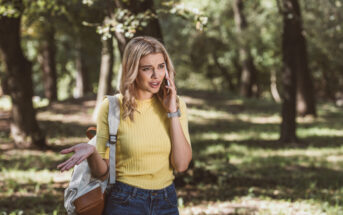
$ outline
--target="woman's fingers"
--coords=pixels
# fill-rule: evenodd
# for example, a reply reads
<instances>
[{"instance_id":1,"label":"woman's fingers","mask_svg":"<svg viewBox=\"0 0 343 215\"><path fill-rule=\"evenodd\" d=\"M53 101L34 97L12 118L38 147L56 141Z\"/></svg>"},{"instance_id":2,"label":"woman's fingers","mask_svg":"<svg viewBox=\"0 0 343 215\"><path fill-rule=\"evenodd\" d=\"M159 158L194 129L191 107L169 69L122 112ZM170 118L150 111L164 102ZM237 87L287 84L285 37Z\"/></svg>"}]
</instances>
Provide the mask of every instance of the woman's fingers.
<instances>
[{"instance_id":1,"label":"woman's fingers","mask_svg":"<svg viewBox=\"0 0 343 215\"><path fill-rule=\"evenodd\" d=\"M170 90L169 91L169 95L176 95L176 91L175 87L171 86L166 86L166 89Z\"/></svg>"},{"instance_id":2,"label":"woman's fingers","mask_svg":"<svg viewBox=\"0 0 343 215\"><path fill-rule=\"evenodd\" d=\"M174 80L170 77L169 76L165 78L169 81L170 85L175 87L175 85Z\"/></svg>"},{"instance_id":3,"label":"woman's fingers","mask_svg":"<svg viewBox=\"0 0 343 215\"><path fill-rule=\"evenodd\" d=\"M71 169L74 165L75 167L76 162L78 159L79 158L75 157L69 161L62 170L62 171Z\"/></svg>"},{"instance_id":4,"label":"woman's fingers","mask_svg":"<svg viewBox=\"0 0 343 215\"><path fill-rule=\"evenodd\" d=\"M87 156L84 156L80 157L80 158L77 162L76 160L76 165L78 165L87 158Z\"/></svg>"},{"instance_id":5,"label":"woman's fingers","mask_svg":"<svg viewBox=\"0 0 343 215\"><path fill-rule=\"evenodd\" d=\"M71 152L74 151L74 146L67 148L60 151L61 154L66 154Z\"/></svg>"},{"instance_id":6,"label":"woman's fingers","mask_svg":"<svg viewBox=\"0 0 343 215\"><path fill-rule=\"evenodd\" d=\"M74 151L76 153L67 160L57 166L57 168L61 170L62 172L70 169L76 165L79 164L89 156L89 151L87 147L90 147L90 145L87 145L83 143L81 143L74 146L64 149L59 153L64 154L66 154Z\"/></svg>"},{"instance_id":7,"label":"woman's fingers","mask_svg":"<svg viewBox=\"0 0 343 215\"><path fill-rule=\"evenodd\" d=\"M58 165L57 168L61 169L62 172L65 170L71 169L69 168L68 167L73 164L75 159L76 159L76 155L75 154L66 161Z\"/></svg>"},{"instance_id":8,"label":"woman's fingers","mask_svg":"<svg viewBox=\"0 0 343 215\"><path fill-rule=\"evenodd\" d=\"M73 159L71 158L73 157L70 158L66 161L58 165L57 168L60 169L62 170L64 166ZM62 169L61 169L61 168L62 168Z\"/></svg>"}]
</instances>

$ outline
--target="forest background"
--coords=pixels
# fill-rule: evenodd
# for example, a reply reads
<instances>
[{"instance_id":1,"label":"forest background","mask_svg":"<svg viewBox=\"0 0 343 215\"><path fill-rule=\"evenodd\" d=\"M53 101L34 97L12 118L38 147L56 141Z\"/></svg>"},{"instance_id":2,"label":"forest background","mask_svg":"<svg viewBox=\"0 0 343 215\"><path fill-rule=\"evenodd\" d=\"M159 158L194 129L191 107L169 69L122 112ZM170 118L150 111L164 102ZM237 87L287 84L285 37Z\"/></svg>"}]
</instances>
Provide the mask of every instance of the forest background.
<instances>
[{"instance_id":1,"label":"forest background","mask_svg":"<svg viewBox=\"0 0 343 215\"><path fill-rule=\"evenodd\" d=\"M96 110L104 95L116 93L123 49L133 36L144 35L154 36L164 43L174 63L178 92L186 101L189 111L189 121L193 152L193 160L187 173L176 175L175 183L178 189L178 202L181 214L343 214L342 198L343 194L342 182L343 156L342 148L343 132L343 62L343 25L342 0L263 0L255 1L233 0L226 1L218 0L178 0L172 1L154 0L85 0L81 1L43 0L0 0L0 169L0 211L4 214L64 214L63 203L63 191L72 172L60 173L55 167L69 156L58 154L61 149L87 140L85 133L87 127L95 125Z\"/></svg>"}]
</instances>

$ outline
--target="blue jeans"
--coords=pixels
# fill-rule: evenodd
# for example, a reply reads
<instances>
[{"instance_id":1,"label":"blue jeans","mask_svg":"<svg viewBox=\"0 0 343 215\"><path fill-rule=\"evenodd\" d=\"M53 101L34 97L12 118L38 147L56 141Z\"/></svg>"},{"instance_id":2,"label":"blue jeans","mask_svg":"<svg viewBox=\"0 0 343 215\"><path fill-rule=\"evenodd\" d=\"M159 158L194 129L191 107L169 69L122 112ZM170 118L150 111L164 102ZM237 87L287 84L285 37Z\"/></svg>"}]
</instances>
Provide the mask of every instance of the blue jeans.
<instances>
[{"instance_id":1,"label":"blue jeans","mask_svg":"<svg viewBox=\"0 0 343 215\"><path fill-rule=\"evenodd\" d=\"M178 215L179 213L177 206L177 197L174 184L172 184L164 189L156 190L150 190L138 188L117 181L114 185L110 192L108 193L105 208L103 215Z\"/></svg>"}]
</instances>

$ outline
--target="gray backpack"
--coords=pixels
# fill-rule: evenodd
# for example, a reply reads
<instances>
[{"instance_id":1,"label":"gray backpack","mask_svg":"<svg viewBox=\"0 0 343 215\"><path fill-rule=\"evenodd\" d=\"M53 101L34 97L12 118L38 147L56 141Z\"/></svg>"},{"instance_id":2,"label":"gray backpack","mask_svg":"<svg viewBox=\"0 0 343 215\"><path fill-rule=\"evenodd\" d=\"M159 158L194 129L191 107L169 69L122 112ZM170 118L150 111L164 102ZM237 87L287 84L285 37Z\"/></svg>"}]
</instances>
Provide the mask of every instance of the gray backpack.
<instances>
[{"instance_id":1,"label":"gray backpack","mask_svg":"<svg viewBox=\"0 0 343 215\"><path fill-rule=\"evenodd\" d=\"M120 115L119 94L113 96L106 96L109 101L108 123L109 125L109 140L107 143L107 147L110 147L109 162L109 177L103 181L92 177L90 169L87 160L87 158L78 165L75 165L69 185L65 190L64 195L64 206L68 214L68 215L72 215L76 214L76 209L74 203L75 200L81 196L99 187L100 185L102 193L113 184L115 183L115 156L116 150L117 132L120 120ZM91 139L90 139L88 143L96 147L96 135Z\"/></svg>"}]
</instances>

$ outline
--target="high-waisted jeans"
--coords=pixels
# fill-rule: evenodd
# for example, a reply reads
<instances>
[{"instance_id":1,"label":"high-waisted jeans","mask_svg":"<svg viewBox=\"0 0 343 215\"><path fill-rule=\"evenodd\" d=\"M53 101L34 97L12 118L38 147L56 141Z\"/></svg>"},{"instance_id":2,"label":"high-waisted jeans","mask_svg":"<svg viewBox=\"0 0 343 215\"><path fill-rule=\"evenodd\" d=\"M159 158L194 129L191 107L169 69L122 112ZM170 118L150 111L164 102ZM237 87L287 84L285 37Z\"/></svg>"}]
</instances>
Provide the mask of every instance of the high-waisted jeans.
<instances>
[{"instance_id":1,"label":"high-waisted jeans","mask_svg":"<svg viewBox=\"0 0 343 215\"><path fill-rule=\"evenodd\" d=\"M103 215L168 215L178 215L179 213L177 206L177 197L174 184L172 184L164 189L156 190L150 190L138 188L117 181L114 185L107 197L105 208Z\"/></svg>"}]
</instances>

